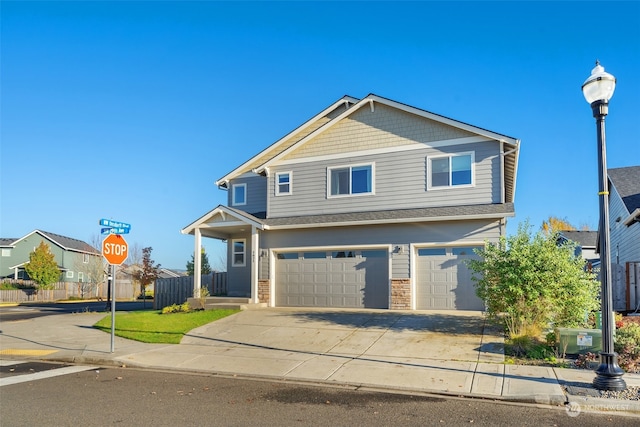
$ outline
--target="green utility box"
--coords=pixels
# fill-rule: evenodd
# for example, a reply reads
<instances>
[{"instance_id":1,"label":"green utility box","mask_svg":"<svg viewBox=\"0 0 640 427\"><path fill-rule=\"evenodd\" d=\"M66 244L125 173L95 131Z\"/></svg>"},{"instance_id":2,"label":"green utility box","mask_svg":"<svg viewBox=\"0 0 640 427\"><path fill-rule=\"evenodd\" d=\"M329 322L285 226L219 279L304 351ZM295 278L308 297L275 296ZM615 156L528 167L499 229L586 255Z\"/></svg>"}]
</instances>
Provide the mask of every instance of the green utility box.
<instances>
[{"instance_id":1,"label":"green utility box","mask_svg":"<svg viewBox=\"0 0 640 427\"><path fill-rule=\"evenodd\" d=\"M559 328L556 328L556 335L559 341L559 350L564 352L567 354L584 354L588 352L595 353L602 351L602 331L595 329L560 328Z\"/></svg>"}]
</instances>

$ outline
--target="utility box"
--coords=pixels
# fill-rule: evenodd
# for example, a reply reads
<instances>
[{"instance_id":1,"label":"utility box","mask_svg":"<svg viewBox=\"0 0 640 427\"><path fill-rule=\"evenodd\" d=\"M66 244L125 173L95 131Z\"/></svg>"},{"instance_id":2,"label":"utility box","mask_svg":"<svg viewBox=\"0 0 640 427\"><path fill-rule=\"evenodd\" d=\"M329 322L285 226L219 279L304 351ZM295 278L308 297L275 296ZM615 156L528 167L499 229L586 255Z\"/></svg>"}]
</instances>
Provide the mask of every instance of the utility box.
<instances>
[{"instance_id":1,"label":"utility box","mask_svg":"<svg viewBox=\"0 0 640 427\"><path fill-rule=\"evenodd\" d=\"M560 328L556 328L556 335L558 339L559 350L567 354L584 354L588 352L595 353L602 351L602 331L595 329Z\"/></svg>"}]
</instances>

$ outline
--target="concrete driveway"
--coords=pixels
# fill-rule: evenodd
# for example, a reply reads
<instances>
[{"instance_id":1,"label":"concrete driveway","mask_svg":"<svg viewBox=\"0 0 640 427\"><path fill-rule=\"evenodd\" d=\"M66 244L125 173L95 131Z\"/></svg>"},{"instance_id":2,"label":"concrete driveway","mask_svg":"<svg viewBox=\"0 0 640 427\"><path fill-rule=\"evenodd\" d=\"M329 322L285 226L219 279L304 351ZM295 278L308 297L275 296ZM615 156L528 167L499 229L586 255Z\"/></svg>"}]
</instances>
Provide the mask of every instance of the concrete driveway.
<instances>
[{"instance_id":1,"label":"concrete driveway","mask_svg":"<svg viewBox=\"0 0 640 427\"><path fill-rule=\"evenodd\" d=\"M303 355L343 356L353 359L373 359L395 361L399 359L429 359L446 361L495 362L504 362L502 339L497 331L486 325L482 312L468 311L425 311L403 312L384 310L340 310L289 308L270 308L245 311L193 330L182 339L181 344L210 346L228 350L236 349L275 350Z\"/></svg>"}]
</instances>

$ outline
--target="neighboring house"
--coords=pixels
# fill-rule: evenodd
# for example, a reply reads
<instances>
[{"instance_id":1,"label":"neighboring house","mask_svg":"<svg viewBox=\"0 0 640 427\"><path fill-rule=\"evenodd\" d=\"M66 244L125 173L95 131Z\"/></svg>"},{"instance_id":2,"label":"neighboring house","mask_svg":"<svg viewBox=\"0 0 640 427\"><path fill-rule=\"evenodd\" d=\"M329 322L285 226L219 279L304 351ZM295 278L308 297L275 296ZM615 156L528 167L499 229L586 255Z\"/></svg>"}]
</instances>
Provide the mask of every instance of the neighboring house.
<instances>
[{"instance_id":1,"label":"neighboring house","mask_svg":"<svg viewBox=\"0 0 640 427\"><path fill-rule=\"evenodd\" d=\"M597 252L597 243L598 233L597 231L583 230L559 230L560 238L565 241L573 241L576 245L577 255L579 255L588 262L590 267L597 267L600 261Z\"/></svg>"},{"instance_id":2,"label":"neighboring house","mask_svg":"<svg viewBox=\"0 0 640 427\"><path fill-rule=\"evenodd\" d=\"M30 279L24 269L24 265L29 262L29 256L43 241L48 245L61 272L60 281L69 282L90 282L90 276L94 262L90 261L103 258L101 253L90 245L80 240L40 230L35 230L23 237L14 239L0 238L0 278L25 279Z\"/></svg>"},{"instance_id":3,"label":"neighboring house","mask_svg":"<svg viewBox=\"0 0 640 427\"><path fill-rule=\"evenodd\" d=\"M614 289L614 310L630 310L640 306L640 166L618 168L608 169L609 182L610 254L612 263L620 265L622 279L615 282L623 289Z\"/></svg>"},{"instance_id":4,"label":"neighboring house","mask_svg":"<svg viewBox=\"0 0 640 427\"><path fill-rule=\"evenodd\" d=\"M514 201L520 140L374 95L360 99L343 97L284 137L219 179L216 184L228 193L228 206L220 205L183 229L182 233L195 235L194 258L197 262L203 236L227 241L228 251L228 295L249 297L252 302L264 302L272 306L362 308L483 310L485 305L476 295L470 272L463 262L474 256L473 249L498 240L505 232L507 218L514 216ZM200 276L196 274L194 288L199 290Z\"/></svg>"}]
</instances>

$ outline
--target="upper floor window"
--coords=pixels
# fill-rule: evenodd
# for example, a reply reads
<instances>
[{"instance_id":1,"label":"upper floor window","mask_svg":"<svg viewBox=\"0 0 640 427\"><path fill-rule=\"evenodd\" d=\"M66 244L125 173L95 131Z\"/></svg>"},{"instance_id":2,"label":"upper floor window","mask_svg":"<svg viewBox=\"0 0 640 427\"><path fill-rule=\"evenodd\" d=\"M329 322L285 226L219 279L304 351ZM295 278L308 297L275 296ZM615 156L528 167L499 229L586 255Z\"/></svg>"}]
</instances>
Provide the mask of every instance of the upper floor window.
<instances>
[{"instance_id":1,"label":"upper floor window","mask_svg":"<svg viewBox=\"0 0 640 427\"><path fill-rule=\"evenodd\" d=\"M429 179L428 188L438 188L468 185L472 185L473 181L472 173L473 157L473 153L464 153L441 157L430 157L428 161Z\"/></svg>"},{"instance_id":2,"label":"upper floor window","mask_svg":"<svg viewBox=\"0 0 640 427\"><path fill-rule=\"evenodd\" d=\"M3 257L7 257L11 256L11 249L7 249L3 248L1 251L1 256Z\"/></svg>"},{"instance_id":3,"label":"upper floor window","mask_svg":"<svg viewBox=\"0 0 640 427\"><path fill-rule=\"evenodd\" d=\"M283 172L279 173L276 173L276 195L287 195L292 194L292 172Z\"/></svg>"},{"instance_id":4,"label":"upper floor window","mask_svg":"<svg viewBox=\"0 0 640 427\"><path fill-rule=\"evenodd\" d=\"M373 164L366 165L348 166L342 167L328 168L328 183L329 197L333 196L337 196L361 194L369 194L373 193Z\"/></svg>"},{"instance_id":5,"label":"upper floor window","mask_svg":"<svg viewBox=\"0 0 640 427\"><path fill-rule=\"evenodd\" d=\"M89 261L89 255L87 254L83 254L83 263L88 263Z\"/></svg>"},{"instance_id":6,"label":"upper floor window","mask_svg":"<svg viewBox=\"0 0 640 427\"><path fill-rule=\"evenodd\" d=\"M237 184L232 185L232 205L237 206L242 205L246 205L247 201L247 183Z\"/></svg>"}]
</instances>

